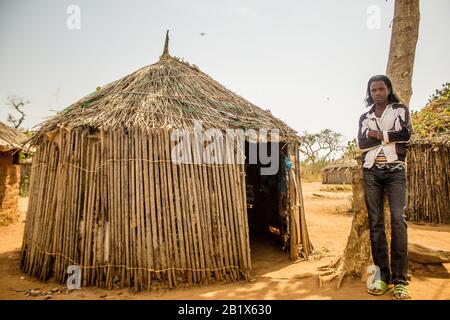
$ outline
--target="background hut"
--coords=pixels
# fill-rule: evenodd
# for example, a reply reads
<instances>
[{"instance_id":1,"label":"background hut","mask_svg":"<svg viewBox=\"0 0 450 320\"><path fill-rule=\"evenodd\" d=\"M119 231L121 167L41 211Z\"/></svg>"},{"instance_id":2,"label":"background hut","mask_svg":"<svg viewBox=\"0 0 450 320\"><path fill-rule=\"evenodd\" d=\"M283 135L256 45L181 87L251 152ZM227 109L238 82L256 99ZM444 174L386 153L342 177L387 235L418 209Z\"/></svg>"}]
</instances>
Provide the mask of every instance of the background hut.
<instances>
[{"instance_id":1,"label":"background hut","mask_svg":"<svg viewBox=\"0 0 450 320\"><path fill-rule=\"evenodd\" d=\"M431 102L419 112L412 115L413 127L413 135L409 145L407 160L407 171L409 192L408 197L408 219L412 221L420 221L434 223L450 223L450 103L448 95Z\"/></svg>"},{"instance_id":2,"label":"background hut","mask_svg":"<svg viewBox=\"0 0 450 320\"><path fill-rule=\"evenodd\" d=\"M293 130L267 112L228 90L196 67L169 55L167 35L164 51L159 61L98 89L43 124L30 141L36 148L31 179L30 198L22 250L21 269L38 279L45 280L53 275L61 284L66 280L68 265L81 267L82 286L94 285L111 288L115 285L132 287L137 290L223 281L247 279L251 276L250 238L253 224L248 221L268 223L280 231L280 245L288 246L291 259L307 258L312 249L307 233L299 175L298 138ZM270 178L259 179L262 164L227 164L187 162L175 163L170 155L175 146L171 138L176 129L186 129L190 133L186 141L190 157L202 156L194 141L195 131L194 121L201 121L204 129L247 129L274 128L280 131L279 140L271 137L264 142L278 148L282 156L278 173ZM261 219L257 219L258 212L250 210L266 198L259 190L265 187L277 191L271 195L272 211L266 210ZM253 190L253 206L247 198L248 190ZM247 153L252 143L245 141ZM224 149L215 142L220 154Z\"/></svg>"},{"instance_id":3,"label":"background hut","mask_svg":"<svg viewBox=\"0 0 450 320\"><path fill-rule=\"evenodd\" d=\"M22 148L21 144L25 141L26 137L23 133L0 122L0 225L4 226L16 222L19 216L19 188L20 178L19 157L19 152Z\"/></svg>"},{"instance_id":4,"label":"background hut","mask_svg":"<svg viewBox=\"0 0 450 320\"><path fill-rule=\"evenodd\" d=\"M352 184L352 168L356 166L357 164L355 160L348 160L344 161L337 161L329 165L322 169L322 184Z\"/></svg>"}]
</instances>

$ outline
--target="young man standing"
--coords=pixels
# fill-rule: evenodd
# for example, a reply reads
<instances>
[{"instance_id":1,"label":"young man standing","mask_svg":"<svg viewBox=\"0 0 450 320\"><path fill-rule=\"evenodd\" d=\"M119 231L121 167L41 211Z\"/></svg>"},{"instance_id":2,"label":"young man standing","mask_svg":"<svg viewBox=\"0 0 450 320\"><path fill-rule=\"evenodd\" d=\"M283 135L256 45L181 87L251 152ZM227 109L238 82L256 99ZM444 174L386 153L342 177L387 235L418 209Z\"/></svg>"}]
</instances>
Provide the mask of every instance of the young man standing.
<instances>
[{"instance_id":1,"label":"young man standing","mask_svg":"<svg viewBox=\"0 0 450 320\"><path fill-rule=\"evenodd\" d=\"M370 110L362 115L359 120L358 143L362 153L364 189L370 228L370 235L373 261L379 269L378 280L369 288L368 292L375 295L382 295L394 286L393 299L411 299L407 279L408 260L407 251L406 196L406 185L405 168L406 144L411 136L411 122L408 108L399 101L393 90L391 81L385 75L377 75L368 80L366 103ZM388 249L385 230L383 197L386 191L388 196L391 218L391 262L389 266Z\"/></svg>"}]
</instances>

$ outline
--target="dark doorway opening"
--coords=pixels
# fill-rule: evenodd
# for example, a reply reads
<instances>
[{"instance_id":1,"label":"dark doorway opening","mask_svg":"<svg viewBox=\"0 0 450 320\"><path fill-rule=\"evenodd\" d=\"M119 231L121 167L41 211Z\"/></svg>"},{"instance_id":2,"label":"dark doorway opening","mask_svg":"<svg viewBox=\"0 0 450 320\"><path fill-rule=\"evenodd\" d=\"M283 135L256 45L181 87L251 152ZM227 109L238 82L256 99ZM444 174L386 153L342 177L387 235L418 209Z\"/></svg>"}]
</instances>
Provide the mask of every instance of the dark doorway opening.
<instances>
[{"instance_id":1,"label":"dark doorway opening","mask_svg":"<svg viewBox=\"0 0 450 320\"><path fill-rule=\"evenodd\" d=\"M262 164L259 157L256 163L250 163L252 157L249 156L249 152L255 152L263 143L254 144L246 142L246 162L245 166L246 172L247 210L250 241L252 260L262 260L267 254L269 249L270 256L277 255L286 255L283 251L286 247L286 243L283 239L288 222L283 217L283 209L285 205L286 195L286 182L284 167L285 151L277 142L268 142L266 146L267 154L269 158L277 163L275 174L266 175L262 174L262 169L272 166L269 164ZM272 147L279 152L277 154L271 154ZM273 157L278 157L277 161Z\"/></svg>"}]
</instances>

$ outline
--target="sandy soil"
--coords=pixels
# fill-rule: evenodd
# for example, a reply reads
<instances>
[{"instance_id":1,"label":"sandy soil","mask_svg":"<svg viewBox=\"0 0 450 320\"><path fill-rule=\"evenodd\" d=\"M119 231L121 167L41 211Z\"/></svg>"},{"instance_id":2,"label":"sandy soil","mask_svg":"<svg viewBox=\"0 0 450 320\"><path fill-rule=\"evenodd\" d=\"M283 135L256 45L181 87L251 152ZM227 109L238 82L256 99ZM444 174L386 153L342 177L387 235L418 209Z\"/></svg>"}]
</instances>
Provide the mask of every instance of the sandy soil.
<instances>
[{"instance_id":1,"label":"sandy soil","mask_svg":"<svg viewBox=\"0 0 450 320\"><path fill-rule=\"evenodd\" d=\"M135 293L127 289L117 290L107 290L95 288L83 288L67 294L52 295L51 299L209 299L391 299L391 295L387 294L381 297L374 297L366 293L365 283L349 278L344 281L343 287L338 290L334 288L319 289L317 267L327 264L341 254L346 244L353 216L347 212L350 206L349 197L351 192L320 192L321 183L304 183L303 188L308 226L311 239L316 250L320 251L321 255L309 261L293 263L288 259L287 253L282 252L276 243L269 239L255 239L252 243L252 263L256 277L255 281L228 284L220 283L214 285ZM30 289L49 290L60 286L52 280L44 283L32 279L18 270L19 255L23 233L25 214L23 213L20 221L13 225L0 228L0 299L44 299L44 296L26 297L23 292L17 291ZM427 273L425 274L413 274L410 283L413 299L450 299L450 279L448 275ZM433 247L450 250L450 226L409 224L409 237L410 241ZM20 205L22 212L26 211L27 199L21 199ZM446 264L445 268L450 272L450 264Z\"/></svg>"}]
</instances>

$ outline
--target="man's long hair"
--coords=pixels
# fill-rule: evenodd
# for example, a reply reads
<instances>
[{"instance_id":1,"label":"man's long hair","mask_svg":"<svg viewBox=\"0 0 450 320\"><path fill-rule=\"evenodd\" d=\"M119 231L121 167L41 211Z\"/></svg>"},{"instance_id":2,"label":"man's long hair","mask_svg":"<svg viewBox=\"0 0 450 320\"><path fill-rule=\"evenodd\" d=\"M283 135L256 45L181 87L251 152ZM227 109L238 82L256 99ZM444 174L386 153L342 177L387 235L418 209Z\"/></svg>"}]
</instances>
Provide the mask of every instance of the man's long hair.
<instances>
[{"instance_id":1,"label":"man's long hair","mask_svg":"<svg viewBox=\"0 0 450 320\"><path fill-rule=\"evenodd\" d=\"M388 96L388 100L389 104L394 103L400 103L400 100L394 92L394 91L391 80L386 76L384 75L378 75L371 77L368 82L367 91L365 101L366 106L369 107L374 103L374 101L370 93L370 87L372 82L377 81L383 81L386 85L389 90L390 88L390 93Z\"/></svg>"}]
</instances>

